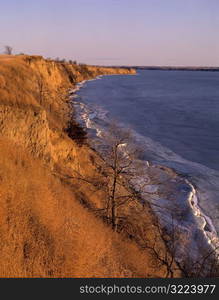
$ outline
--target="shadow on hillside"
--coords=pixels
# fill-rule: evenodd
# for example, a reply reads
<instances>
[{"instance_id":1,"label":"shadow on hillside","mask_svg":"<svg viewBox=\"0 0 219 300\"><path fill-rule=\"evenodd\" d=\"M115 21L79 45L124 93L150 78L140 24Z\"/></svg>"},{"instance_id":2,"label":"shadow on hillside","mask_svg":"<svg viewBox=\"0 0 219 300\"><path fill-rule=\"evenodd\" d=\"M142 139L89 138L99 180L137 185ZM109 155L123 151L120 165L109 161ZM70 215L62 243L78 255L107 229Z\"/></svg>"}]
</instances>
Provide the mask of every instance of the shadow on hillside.
<instances>
[{"instance_id":1,"label":"shadow on hillside","mask_svg":"<svg viewBox=\"0 0 219 300\"><path fill-rule=\"evenodd\" d=\"M71 139L75 141L79 146L86 144L87 140L87 133L85 129L78 123L74 120L72 120L68 123L68 127L65 130L65 131Z\"/></svg>"}]
</instances>

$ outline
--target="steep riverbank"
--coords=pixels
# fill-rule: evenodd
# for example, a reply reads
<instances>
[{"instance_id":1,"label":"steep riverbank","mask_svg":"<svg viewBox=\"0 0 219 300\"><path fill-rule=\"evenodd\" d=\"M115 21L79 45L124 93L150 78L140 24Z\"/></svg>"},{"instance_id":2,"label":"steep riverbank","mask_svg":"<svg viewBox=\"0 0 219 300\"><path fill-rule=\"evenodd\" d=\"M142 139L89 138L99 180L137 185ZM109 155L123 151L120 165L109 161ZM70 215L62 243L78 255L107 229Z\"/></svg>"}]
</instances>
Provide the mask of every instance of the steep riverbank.
<instances>
[{"instance_id":1,"label":"steep riverbank","mask_svg":"<svg viewBox=\"0 0 219 300\"><path fill-rule=\"evenodd\" d=\"M38 56L0 56L0 203L0 215L1 219L0 232L1 239L0 244L1 261L0 266L0 277L11 277L153 277L180 276L160 234L157 222L149 207L143 210L141 205L136 202L129 205L124 212L124 232L116 233L105 223L101 212L107 196L104 191L89 184L89 179L100 175L96 166L95 162L100 159L96 152L84 144L78 144L77 139L70 138L68 129L72 119L72 111L69 105L68 89L73 87L79 82L105 74L134 74L135 70L96 67L48 61ZM168 265L161 260L165 257L171 262L171 273ZM78 173L84 180L78 178ZM77 131L73 125L73 132Z\"/></svg>"},{"instance_id":2,"label":"steep riverbank","mask_svg":"<svg viewBox=\"0 0 219 300\"><path fill-rule=\"evenodd\" d=\"M206 269L202 268L202 273L208 272L210 261L206 262L206 256L214 253L217 257L218 239L216 230L208 214L201 209L199 195L191 177L190 178L176 169L173 164L168 167L168 163L164 159L160 164L158 158L156 163L150 160L148 167L145 163L146 174L147 190L152 195L147 194L142 196L150 203L159 218L160 222L166 229L170 233L176 235L171 242L174 254L181 266L187 265L188 270L192 266L193 272L201 263L204 259ZM109 129L112 122L113 112L113 108L124 112L123 116L117 116L118 123L126 115L128 119L134 120L137 109L132 113L130 113L133 102L133 97L126 96L126 92L131 90L123 84L127 80L126 76L121 76L118 80L110 76L104 78L100 81L85 83L84 88L79 91L72 101L78 116L78 121L90 131L91 141L95 138L96 131L96 139L101 139L101 135ZM146 158L151 153L156 153L162 157L166 153L170 154L170 150L164 148L161 144L155 143L147 137L141 136L134 130L132 130L135 143L142 147L145 151L144 153ZM173 153L172 158L183 163L183 159ZM113 93L109 92L104 98L104 91L109 89L109 86L113 89ZM121 85L123 88L120 97L116 94ZM145 120L140 118L141 124L144 127ZM122 127L126 128L125 123L119 123ZM113 80L114 85L106 84ZM137 97L134 102L136 106L138 101ZM102 141L98 141L94 144L98 145ZM106 89L101 93L102 86ZM129 79L130 87L132 78ZM144 106L139 110L144 109Z\"/></svg>"}]
</instances>

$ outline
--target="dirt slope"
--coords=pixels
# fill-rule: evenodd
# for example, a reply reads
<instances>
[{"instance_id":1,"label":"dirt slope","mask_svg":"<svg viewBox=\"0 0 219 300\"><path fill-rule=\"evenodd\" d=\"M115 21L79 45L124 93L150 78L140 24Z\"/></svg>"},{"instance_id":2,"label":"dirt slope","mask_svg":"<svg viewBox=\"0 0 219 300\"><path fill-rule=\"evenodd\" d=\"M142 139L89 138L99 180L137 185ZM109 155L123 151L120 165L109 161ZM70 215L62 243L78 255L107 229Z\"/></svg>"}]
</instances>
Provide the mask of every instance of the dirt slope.
<instances>
[{"instance_id":1,"label":"dirt slope","mask_svg":"<svg viewBox=\"0 0 219 300\"><path fill-rule=\"evenodd\" d=\"M164 277L167 269L153 255L138 242L140 236L144 235L153 240L157 233L153 226L154 219L149 210L143 210L141 206L136 205L127 209L127 216L133 237L130 239L127 234L114 233L109 226L105 224L96 212L104 202L104 192L100 190L94 191L88 183L70 179L75 170L80 171L85 176L93 176L97 171L93 162L98 156L86 145L81 146L68 137L66 130L71 114L66 93L67 89L73 87L77 82L103 74L134 74L134 70L90 67L74 65L46 60L38 56L10 56L0 55L0 257L0 277L7 277ZM166 251L161 238L159 242L160 251Z\"/></svg>"}]
</instances>

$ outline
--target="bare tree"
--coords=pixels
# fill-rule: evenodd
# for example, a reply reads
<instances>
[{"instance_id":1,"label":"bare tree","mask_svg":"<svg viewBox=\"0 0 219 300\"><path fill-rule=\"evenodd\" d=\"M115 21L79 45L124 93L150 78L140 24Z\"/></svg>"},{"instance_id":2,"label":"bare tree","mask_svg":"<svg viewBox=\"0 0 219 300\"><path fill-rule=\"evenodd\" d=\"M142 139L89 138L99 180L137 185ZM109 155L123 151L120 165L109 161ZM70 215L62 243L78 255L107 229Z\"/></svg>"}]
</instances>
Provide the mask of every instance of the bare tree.
<instances>
[{"instance_id":1,"label":"bare tree","mask_svg":"<svg viewBox=\"0 0 219 300\"><path fill-rule=\"evenodd\" d=\"M166 273L165 278L173 278L174 276L174 271L179 270L181 270L176 268L175 260L176 250L176 246L177 234L174 227L173 218L171 226L173 226L171 231L168 235L163 228L162 228L158 219L156 219L156 222L152 224L155 227L153 240L147 238L147 235L142 236L143 244L142 248L145 249L149 250L151 254L155 259L156 263L165 267L166 269ZM160 240L162 240L163 244L160 243Z\"/></svg>"},{"instance_id":2,"label":"bare tree","mask_svg":"<svg viewBox=\"0 0 219 300\"><path fill-rule=\"evenodd\" d=\"M139 204L145 200L145 193L149 193L151 198L154 192L147 192L148 183L146 173L147 171L138 159L142 152L134 145L132 135L130 130L125 130L113 123L107 133L102 133L101 138L99 142L94 142L95 147L101 155L102 159L93 161L98 171L101 175L90 178L83 176L78 172L74 179L82 180L93 186L94 190L105 190L107 195L104 202L104 208L102 210L110 223L114 231L120 231L122 222L127 222L122 218L127 217L123 213L131 201L135 201ZM148 205L153 208L154 213L158 212L159 214L154 225L156 228L153 239L147 237L147 232L142 227L142 237L139 239L140 234L138 230L138 237L134 237L141 247L150 251L157 264L166 268L166 273L165 277L174 277L175 271L182 274L183 277L199 277L214 276L219 274L218 256L215 250L208 250L200 254L199 259L192 259L190 253L186 254L180 262L176 261L179 248L181 244L185 245L186 241L182 240L184 238L181 234L181 230L177 222L174 217L174 211L157 203L148 202ZM127 237L132 231L132 223L130 223L130 232L127 228ZM168 210L169 217L165 217L165 210Z\"/></svg>"},{"instance_id":3,"label":"bare tree","mask_svg":"<svg viewBox=\"0 0 219 300\"><path fill-rule=\"evenodd\" d=\"M198 259L192 259L188 253L187 255L183 261L178 264L182 272L185 277L192 277L196 278L201 277L209 277L207 278L214 277L219 277L219 256L218 252L219 248L217 247L215 248L209 249L202 253Z\"/></svg>"},{"instance_id":4,"label":"bare tree","mask_svg":"<svg viewBox=\"0 0 219 300\"><path fill-rule=\"evenodd\" d=\"M192 250L188 246L188 253L182 252L184 253L180 255L181 259L179 260L176 258L180 256L178 252L182 244L185 245L186 241L183 241L181 237L181 231L174 220L174 215L172 212L170 224L168 224L168 230L166 226L162 228L160 220L157 219L157 222L153 224L157 229L157 233L153 241L147 239L147 235L143 237L143 248L148 249L158 262L159 262L166 267L166 277L173 277L175 269L181 272L181 276L187 278L212 277L219 277L219 260L218 247L210 249L199 249L198 257L194 258L191 255L190 251ZM160 247L159 239L160 237L163 241L166 249Z\"/></svg>"},{"instance_id":5,"label":"bare tree","mask_svg":"<svg viewBox=\"0 0 219 300\"><path fill-rule=\"evenodd\" d=\"M219 260L218 247L205 249L200 249L196 256L191 255L192 250L190 243L187 244L188 240L182 239L182 233L180 228L174 218L174 213L171 213L171 217L168 224L162 226L161 223L166 223L167 219L160 216L155 218L153 225L154 228L153 233L154 234L152 239L143 231L140 237L140 247L149 251L154 259L157 268L163 265L166 269L165 278L172 277L176 274L181 277L188 278L196 278L203 277L201 278L219 277ZM183 246L184 250L180 251ZM163 243L159 243L162 239Z\"/></svg>"},{"instance_id":6,"label":"bare tree","mask_svg":"<svg viewBox=\"0 0 219 300\"><path fill-rule=\"evenodd\" d=\"M69 62L69 64L72 64L77 65L77 61L75 59L74 61L70 59Z\"/></svg>"},{"instance_id":7,"label":"bare tree","mask_svg":"<svg viewBox=\"0 0 219 300\"><path fill-rule=\"evenodd\" d=\"M11 46L7 45L3 48L5 48L5 52L4 53L8 55L12 55L12 52L13 48Z\"/></svg>"},{"instance_id":8,"label":"bare tree","mask_svg":"<svg viewBox=\"0 0 219 300\"><path fill-rule=\"evenodd\" d=\"M102 134L100 144L98 145L103 160L99 166L99 170L106 177L105 188L107 192L106 207L105 206L107 217L110 221L113 230L117 231L119 219L120 221L119 209L131 201L137 201L140 194L140 189L144 186L145 182L140 182L137 189L132 188L133 185L137 183L137 178L143 175L143 169L138 165L137 158L142 151L134 145L131 131L123 129L114 122L110 127L107 133Z\"/></svg>"},{"instance_id":9,"label":"bare tree","mask_svg":"<svg viewBox=\"0 0 219 300\"><path fill-rule=\"evenodd\" d=\"M124 130L115 123L113 123L110 127L107 133L102 134L101 138L98 142L94 140L94 145L91 140L91 144L96 150L98 147L99 160L95 159L92 163L94 164L97 171L97 174L91 177L86 176L86 177L81 174L81 170L75 171L75 175L70 178L76 180L81 180L89 184L94 188L94 192L100 190L105 190L106 197L103 205L104 207L100 209L104 218L111 224L113 230L117 232L119 221L123 218L119 215L123 207L127 205L132 201L139 201L141 190L147 183L145 181L138 184L136 184L136 179L142 177L143 171L144 169L136 159L141 152L139 148L135 147L132 141L132 135L130 130ZM73 138L75 139L76 132L74 126L72 132L74 132ZM83 132L82 138L86 137ZM134 184L137 189L132 188Z\"/></svg>"}]
</instances>

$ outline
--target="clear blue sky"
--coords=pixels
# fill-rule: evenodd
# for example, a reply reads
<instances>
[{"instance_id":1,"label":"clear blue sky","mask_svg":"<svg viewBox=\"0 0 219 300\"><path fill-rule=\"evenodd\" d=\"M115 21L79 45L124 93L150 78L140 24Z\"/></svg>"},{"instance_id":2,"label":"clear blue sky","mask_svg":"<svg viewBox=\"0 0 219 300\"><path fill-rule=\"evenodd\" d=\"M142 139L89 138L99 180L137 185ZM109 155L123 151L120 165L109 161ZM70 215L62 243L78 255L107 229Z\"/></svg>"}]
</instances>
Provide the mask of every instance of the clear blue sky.
<instances>
[{"instance_id":1,"label":"clear blue sky","mask_svg":"<svg viewBox=\"0 0 219 300\"><path fill-rule=\"evenodd\" d=\"M219 66L219 0L33 0L0 0L0 48L3 52L3 45L12 45L16 53L22 52L34 54L41 54L47 57L58 57L76 60L87 63L113 65L125 64L132 65L192 65Z\"/></svg>"}]
</instances>

